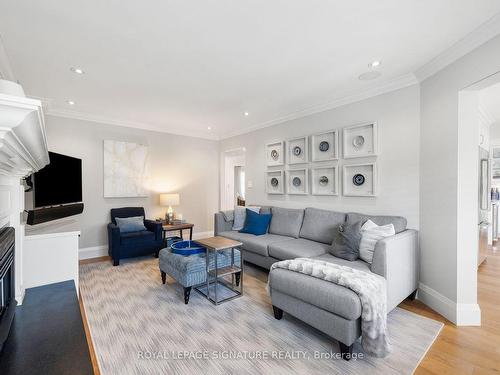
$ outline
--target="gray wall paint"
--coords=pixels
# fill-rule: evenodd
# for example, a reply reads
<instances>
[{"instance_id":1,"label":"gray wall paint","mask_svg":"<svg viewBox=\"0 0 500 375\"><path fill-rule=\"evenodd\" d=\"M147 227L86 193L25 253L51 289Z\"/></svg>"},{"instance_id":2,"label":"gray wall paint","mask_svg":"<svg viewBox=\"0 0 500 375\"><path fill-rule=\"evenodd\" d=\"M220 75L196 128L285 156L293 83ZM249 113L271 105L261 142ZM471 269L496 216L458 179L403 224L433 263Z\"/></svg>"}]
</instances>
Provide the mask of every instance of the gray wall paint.
<instances>
[{"instance_id":1,"label":"gray wall paint","mask_svg":"<svg viewBox=\"0 0 500 375\"><path fill-rule=\"evenodd\" d=\"M109 212L112 207L135 206L145 206L147 218L163 217L167 208L159 206L159 192L179 192L181 205L175 208L176 212L182 213L184 218L195 224L195 232L204 232L213 230L213 214L218 208L219 144L214 141L109 125L59 117L46 116L46 125L49 150L83 159L83 197L85 205L84 214L78 217L82 234L80 241L80 248L107 245L106 225L109 221ZM103 198L103 139L141 143L149 146L151 194L146 198Z\"/></svg>"},{"instance_id":2,"label":"gray wall paint","mask_svg":"<svg viewBox=\"0 0 500 375\"><path fill-rule=\"evenodd\" d=\"M246 147L246 179L253 182L253 188L247 188L246 195L247 202L255 204L266 204L290 207L305 207L309 206L344 211L357 211L375 214L388 214L407 216L409 227L418 228L419 220L419 86L410 87L359 102L284 123L221 141L221 151L242 147ZM368 121L378 121L380 154L377 159L379 180L379 195L375 198L362 197L318 196L266 195L265 190L265 173L268 169L265 160L265 144L274 141L329 130ZM349 160L351 164L373 159L367 158ZM338 164L343 166L343 159ZM308 168L316 164L310 163Z\"/></svg>"},{"instance_id":3,"label":"gray wall paint","mask_svg":"<svg viewBox=\"0 0 500 375\"><path fill-rule=\"evenodd\" d=\"M459 153L465 151L458 146L468 138L468 130L459 128L458 107L459 91L495 73L500 71L500 37L496 37L423 82L421 86L421 159L420 163L421 177L420 217L421 259L421 282L452 301L465 304L475 304L477 300L477 270L474 262L462 262L474 252L459 238L464 235L475 236L472 240L477 242L477 227L463 226L463 218L470 217L477 218L478 212L459 211L461 197L460 184L469 181L475 185L476 194L465 199L477 199L477 175L460 163ZM477 146L475 137L469 145ZM456 317L446 316L452 320Z\"/></svg>"}]
</instances>

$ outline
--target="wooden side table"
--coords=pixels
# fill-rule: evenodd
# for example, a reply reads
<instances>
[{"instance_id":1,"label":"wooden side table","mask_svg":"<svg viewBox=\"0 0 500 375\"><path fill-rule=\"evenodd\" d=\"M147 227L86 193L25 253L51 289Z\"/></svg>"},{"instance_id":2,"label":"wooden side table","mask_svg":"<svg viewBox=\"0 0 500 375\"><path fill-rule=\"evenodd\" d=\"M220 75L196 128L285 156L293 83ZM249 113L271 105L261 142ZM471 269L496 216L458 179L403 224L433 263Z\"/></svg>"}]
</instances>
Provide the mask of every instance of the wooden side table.
<instances>
[{"instance_id":1,"label":"wooden side table","mask_svg":"<svg viewBox=\"0 0 500 375\"><path fill-rule=\"evenodd\" d=\"M183 230L189 229L190 231L190 238L188 239L192 240L193 230L194 224L190 223L174 224L169 224L163 223L163 235L164 241L167 237L166 234L168 233L166 232L179 231L180 233L180 237L183 238Z\"/></svg>"}]
</instances>

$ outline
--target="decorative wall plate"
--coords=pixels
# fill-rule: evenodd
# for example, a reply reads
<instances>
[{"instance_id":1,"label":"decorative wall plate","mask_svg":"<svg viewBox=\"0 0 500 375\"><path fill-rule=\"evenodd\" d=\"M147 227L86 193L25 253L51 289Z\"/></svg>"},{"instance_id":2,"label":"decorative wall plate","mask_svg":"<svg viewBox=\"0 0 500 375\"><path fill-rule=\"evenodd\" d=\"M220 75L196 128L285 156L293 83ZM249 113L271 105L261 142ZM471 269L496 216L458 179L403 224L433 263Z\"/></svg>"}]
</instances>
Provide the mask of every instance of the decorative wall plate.
<instances>
[{"instance_id":1,"label":"decorative wall plate","mask_svg":"<svg viewBox=\"0 0 500 375\"><path fill-rule=\"evenodd\" d=\"M377 156L377 146L378 140L377 129L377 125L374 121L373 123L368 123L347 127L343 129L343 154L344 158L351 158L373 156Z\"/></svg>"},{"instance_id":2,"label":"decorative wall plate","mask_svg":"<svg viewBox=\"0 0 500 375\"><path fill-rule=\"evenodd\" d=\"M307 187L308 176L307 169L296 169L294 170L290 170L286 171L287 179L287 194L308 194L308 185Z\"/></svg>"},{"instance_id":3,"label":"decorative wall plate","mask_svg":"<svg viewBox=\"0 0 500 375\"><path fill-rule=\"evenodd\" d=\"M344 165L343 174L343 194L346 196L360 196L371 197L376 196L377 190L377 174L376 163L365 163L367 164Z\"/></svg>"},{"instance_id":4,"label":"decorative wall plate","mask_svg":"<svg viewBox=\"0 0 500 375\"><path fill-rule=\"evenodd\" d=\"M297 138L291 139L287 141L288 157L288 164L299 164L308 162L308 146L307 137L301 137Z\"/></svg>"},{"instance_id":5,"label":"decorative wall plate","mask_svg":"<svg viewBox=\"0 0 500 375\"><path fill-rule=\"evenodd\" d=\"M338 134L336 130L330 131L312 135L311 138L311 156L313 162L322 161L329 161L338 159Z\"/></svg>"},{"instance_id":6,"label":"decorative wall plate","mask_svg":"<svg viewBox=\"0 0 500 375\"><path fill-rule=\"evenodd\" d=\"M281 169L276 171L268 171L266 174L266 190L267 194L284 194L284 173Z\"/></svg>"},{"instance_id":7,"label":"decorative wall plate","mask_svg":"<svg viewBox=\"0 0 500 375\"><path fill-rule=\"evenodd\" d=\"M281 142L277 142L266 144L266 158L267 166L279 166L284 164L284 142L280 141Z\"/></svg>"},{"instance_id":8,"label":"decorative wall plate","mask_svg":"<svg viewBox=\"0 0 500 375\"><path fill-rule=\"evenodd\" d=\"M332 166L328 167L321 167L312 169L311 176L312 195L338 195L338 170L337 166Z\"/></svg>"}]
</instances>

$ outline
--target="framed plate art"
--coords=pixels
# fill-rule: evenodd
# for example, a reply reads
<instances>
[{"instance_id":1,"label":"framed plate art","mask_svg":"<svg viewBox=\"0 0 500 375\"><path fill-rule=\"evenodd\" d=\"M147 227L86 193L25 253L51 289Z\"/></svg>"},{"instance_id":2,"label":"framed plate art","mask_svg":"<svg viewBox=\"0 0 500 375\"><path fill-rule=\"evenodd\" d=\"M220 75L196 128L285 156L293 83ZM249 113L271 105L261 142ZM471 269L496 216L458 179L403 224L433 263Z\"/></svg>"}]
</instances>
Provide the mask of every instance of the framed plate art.
<instances>
[{"instance_id":1,"label":"framed plate art","mask_svg":"<svg viewBox=\"0 0 500 375\"><path fill-rule=\"evenodd\" d=\"M278 142L270 143L266 144L266 156L267 166L279 166L284 165L284 144L283 140Z\"/></svg>"},{"instance_id":2,"label":"framed plate art","mask_svg":"<svg viewBox=\"0 0 500 375\"><path fill-rule=\"evenodd\" d=\"M295 169L286 171L287 181L287 193L293 195L297 194L298 195L303 195L308 194L308 173L307 169Z\"/></svg>"},{"instance_id":3,"label":"framed plate art","mask_svg":"<svg viewBox=\"0 0 500 375\"><path fill-rule=\"evenodd\" d=\"M332 131L315 134L311 136L311 156L313 162L337 160L338 158L338 133L336 130L332 130Z\"/></svg>"},{"instance_id":4,"label":"framed plate art","mask_svg":"<svg viewBox=\"0 0 500 375\"><path fill-rule=\"evenodd\" d=\"M284 194L284 174L283 170L280 170L276 171L270 171L266 173L266 193L269 194Z\"/></svg>"},{"instance_id":5,"label":"framed plate art","mask_svg":"<svg viewBox=\"0 0 500 375\"><path fill-rule=\"evenodd\" d=\"M378 149L378 133L377 125L374 121L373 123L368 123L347 127L343 129L343 158L351 158L373 156L377 155Z\"/></svg>"},{"instance_id":6,"label":"framed plate art","mask_svg":"<svg viewBox=\"0 0 500 375\"><path fill-rule=\"evenodd\" d=\"M287 156L288 164L296 164L307 163L309 158L308 155L308 144L307 140L308 140L307 136L291 139L287 141Z\"/></svg>"},{"instance_id":7,"label":"framed plate art","mask_svg":"<svg viewBox=\"0 0 500 375\"><path fill-rule=\"evenodd\" d=\"M316 168L312 169L311 177L312 195L338 195L338 166L333 166L331 167L326 167Z\"/></svg>"},{"instance_id":8,"label":"framed plate art","mask_svg":"<svg viewBox=\"0 0 500 375\"><path fill-rule=\"evenodd\" d=\"M352 196L375 197L377 193L377 174L376 163L365 163L367 164L344 165L343 174L343 196Z\"/></svg>"}]
</instances>

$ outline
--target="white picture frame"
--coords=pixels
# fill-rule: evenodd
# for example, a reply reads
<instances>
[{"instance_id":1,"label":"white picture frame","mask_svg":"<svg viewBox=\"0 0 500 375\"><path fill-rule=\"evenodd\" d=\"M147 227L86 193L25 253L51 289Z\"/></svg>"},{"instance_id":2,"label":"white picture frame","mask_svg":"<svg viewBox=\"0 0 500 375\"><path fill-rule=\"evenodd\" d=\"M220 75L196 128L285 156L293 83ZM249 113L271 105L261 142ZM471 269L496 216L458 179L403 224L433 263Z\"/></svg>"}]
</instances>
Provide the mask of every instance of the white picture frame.
<instances>
[{"instance_id":1,"label":"white picture frame","mask_svg":"<svg viewBox=\"0 0 500 375\"><path fill-rule=\"evenodd\" d=\"M364 197L376 197L378 193L377 188L378 183L377 169L377 165L374 161L370 163L356 164L344 165L343 170L343 196ZM361 175L363 179L360 185L361 177L355 177ZM355 180L359 181L357 185Z\"/></svg>"},{"instance_id":2,"label":"white picture frame","mask_svg":"<svg viewBox=\"0 0 500 375\"><path fill-rule=\"evenodd\" d=\"M308 140L308 136L302 136L304 137L299 137L287 140L287 160L289 165L309 163Z\"/></svg>"},{"instance_id":3,"label":"white picture frame","mask_svg":"<svg viewBox=\"0 0 500 375\"><path fill-rule=\"evenodd\" d=\"M266 143L266 161L268 167L276 166L280 166L284 165L285 161L284 142L282 141L278 141L276 142Z\"/></svg>"},{"instance_id":4,"label":"white picture frame","mask_svg":"<svg viewBox=\"0 0 500 375\"><path fill-rule=\"evenodd\" d=\"M319 167L311 169L311 185L312 195L316 195L339 196L339 177L338 166L326 166L324 167Z\"/></svg>"},{"instance_id":5,"label":"white picture frame","mask_svg":"<svg viewBox=\"0 0 500 375\"><path fill-rule=\"evenodd\" d=\"M338 148L338 130L329 130L331 131L323 132L311 135L311 162L331 161L338 160L339 156Z\"/></svg>"},{"instance_id":6,"label":"white picture frame","mask_svg":"<svg viewBox=\"0 0 500 375\"><path fill-rule=\"evenodd\" d=\"M301 169L292 169L286 171L287 187L287 194L292 195L307 195L309 190L308 187L308 170L305 168Z\"/></svg>"},{"instance_id":7,"label":"white picture frame","mask_svg":"<svg viewBox=\"0 0 500 375\"><path fill-rule=\"evenodd\" d=\"M378 155L378 127L376 122L370 122L349 126L343 128L343 140L342 144L343 152L343 158L345 159L365 157L376 156Z\"/></svg>"},{"instance_id":8,"label":"white picture frame","mask_svg":"<svg viewBox=\"0 0 500 375\"><path fill-rule=\"evenodd\" d=\"M266 193L269 194L284 194L284 171L282 170L278 170L274 171L270 171L266 172ZM276 179L277 183L278 184L275 184L275 180L272 179Z\"/></svg>"}]
</instances>

